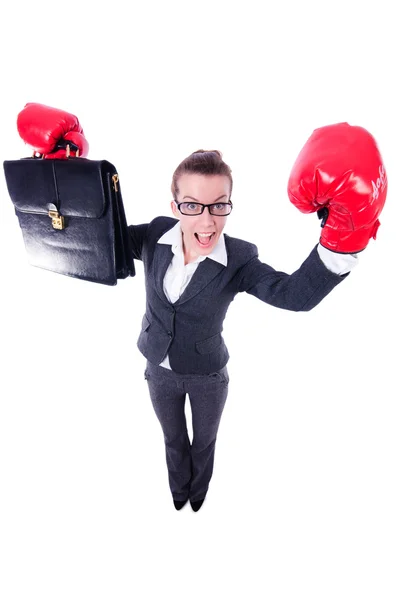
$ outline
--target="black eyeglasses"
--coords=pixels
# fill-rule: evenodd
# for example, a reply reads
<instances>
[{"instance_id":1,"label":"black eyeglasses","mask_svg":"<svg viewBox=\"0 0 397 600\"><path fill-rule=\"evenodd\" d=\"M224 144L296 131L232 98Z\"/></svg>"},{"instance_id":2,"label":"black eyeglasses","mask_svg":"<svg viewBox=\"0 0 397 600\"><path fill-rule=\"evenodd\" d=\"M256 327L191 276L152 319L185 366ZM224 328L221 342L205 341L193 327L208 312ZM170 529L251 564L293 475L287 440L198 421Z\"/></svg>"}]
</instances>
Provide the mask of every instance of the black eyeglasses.
<instances>
[{"instance_id":1,"label":"black eyeglasses","mask_svg":"<svg viewBox=\"0 0 397 600\"><path fill-rule=\"evenodd\" d=\"M174 199L174 201L182 215L195 216L202 214L205 208L207 207L211 215L218 216L226 216L230 214L232 210L233 206L231 202L225 203L216 203L205 205L200 203L192 202L187 202L177 203Z\"/></svg>"}]
</instances>

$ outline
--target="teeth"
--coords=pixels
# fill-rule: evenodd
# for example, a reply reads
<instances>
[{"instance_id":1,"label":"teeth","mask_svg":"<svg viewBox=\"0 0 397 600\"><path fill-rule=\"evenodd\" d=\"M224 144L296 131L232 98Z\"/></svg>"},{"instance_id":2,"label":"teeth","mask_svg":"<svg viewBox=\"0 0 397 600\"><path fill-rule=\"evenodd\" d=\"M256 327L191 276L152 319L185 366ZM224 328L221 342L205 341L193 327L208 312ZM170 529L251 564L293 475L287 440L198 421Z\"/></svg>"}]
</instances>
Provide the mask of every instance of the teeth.
<instances>
[{"instance_id":1,"label":"teeth","mask_svg":"<svg viewBox=\"0 0 397 600\"><path fill-rule=\"evenodd\" d=\"M213 234L211 233L205 233L207 234L202 233L198 233L198 235L200 235L202 237L209 237Z\"/></svg>"}]
</instances>

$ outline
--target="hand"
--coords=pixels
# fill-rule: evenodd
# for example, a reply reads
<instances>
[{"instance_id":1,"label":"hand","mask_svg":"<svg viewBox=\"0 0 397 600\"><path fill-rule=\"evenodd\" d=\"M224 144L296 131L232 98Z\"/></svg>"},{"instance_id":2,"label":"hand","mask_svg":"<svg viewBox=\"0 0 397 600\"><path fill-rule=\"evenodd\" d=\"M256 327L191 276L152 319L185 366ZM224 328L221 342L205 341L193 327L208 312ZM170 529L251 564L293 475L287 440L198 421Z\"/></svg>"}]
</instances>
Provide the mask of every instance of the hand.
<instances>
[{"instance_id":1,"label":"hand","mask_svg":"<svg viewBox=\"0 0 397 600\"><path fill-rule=\"evenodd\" d=\"M17 125L18 131L22 139L33 148L35 152L42 154L44 158L57 158L62 159L71 156L77 156L84 157L88 155L89 146L77 117L65 111L37 103L28 103L18 115L17 120Z\"/></svg>"},{"instance_id":2,"label":"hand","mask_svg":"<svg viewBox=\"0 0 397 600\"><path fill-rule=\"evenodd\" d=\"M317 212L318 216L322 218L320 244L333 251L343 253L355 253L365 249L371 238L375 239L380 222L378 218L384 206L387 193L387 177L383 161L376 143L372 135L362 127L351 126L347 123L340 123L315 129L300 152L293 166L288 183L288 195L291 202L303 213Z\"/></svg>"}]
</instances>

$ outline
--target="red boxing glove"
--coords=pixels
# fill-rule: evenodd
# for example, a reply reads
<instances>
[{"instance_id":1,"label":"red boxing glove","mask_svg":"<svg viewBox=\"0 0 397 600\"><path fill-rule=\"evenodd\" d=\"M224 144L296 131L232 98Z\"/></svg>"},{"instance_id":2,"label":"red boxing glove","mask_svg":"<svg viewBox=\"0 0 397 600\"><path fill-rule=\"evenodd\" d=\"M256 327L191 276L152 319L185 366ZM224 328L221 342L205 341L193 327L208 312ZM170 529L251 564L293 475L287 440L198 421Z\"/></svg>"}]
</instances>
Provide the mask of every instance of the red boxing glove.
<instances>
[{"instance_id":1,"label":"red boxing glove","mask_svg":"<svg viewBox=\"0 0 397 600\"><path fill-rule=\"evenodd\" d=\"M355 253L365 249L371 238L376 238L376 233L380 223L378 218L385 203L387 192L387 176L379 150L373 136L364 128L343 123L339 123L319 128L314 131L300 152L293 166L288 183L288 195L291 202L303 213L317 212L322 221L321 245L333 251L341 253Z\"/></svg>"},{"instance_id":2,"label":"red boxing glove","mask_svg":"<svg viewBox=\"0 0 397 600\"><path fill-rule=\"evenodd\" d=\"M17 121L17 128L20 136L26 143L33 147L35 152L42 154L44 158L66 158L70 155L84 157L88 154L89 146L77 117L65 111L37 103L27 103L22 111L18 114Z\"/></svg>"}]
</instances>

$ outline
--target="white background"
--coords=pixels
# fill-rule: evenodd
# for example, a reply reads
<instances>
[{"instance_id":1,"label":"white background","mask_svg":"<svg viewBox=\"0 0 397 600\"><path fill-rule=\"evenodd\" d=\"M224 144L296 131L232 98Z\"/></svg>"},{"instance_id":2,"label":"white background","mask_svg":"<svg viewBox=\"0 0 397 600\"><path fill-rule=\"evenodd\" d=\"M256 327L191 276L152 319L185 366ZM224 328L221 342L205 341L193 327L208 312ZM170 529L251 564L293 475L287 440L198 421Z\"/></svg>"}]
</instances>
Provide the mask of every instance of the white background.
<instances>
[{"instance_id":1,"label":"white background","mask_svg":"<svg viewBox=\"0 0 397 600\"><path fill-rule=\"evenodd\" d=\"M366 127L377 139L389 176L389 192L376 242L372 239L355 270L313 312L297 314L275 309L244 293L230 306L223 332L229 351L230 391L218 434L214 473L203 509L175 511L168 486L163 439L143 375L146 360L135 347L145 306L143 266L136 261L137 275L111 287L79 281L28 266L19 225L3 179L1 183L1 307L0 536L1 563L0 594L3 600L201 599L240 598L275 600L395 600L397 596L396 386L395 243L396 34L391 2L154 2L50 2L8 3L1 8L1 160L20 158L31 154L17 134L16 117L26 102L41 102L77 114L90 144L89 159L107 159L117 166L129 224L147 222L158 215L170 215L171 176L178 163L197 148L219 149L234 173L233 210L224 232L257 244L261 260L289 273L297 269L320 238L318 217L300 213L287 199L286 184L295 157L315 127L342 121Z\"/></svg>"}]
</instances>

